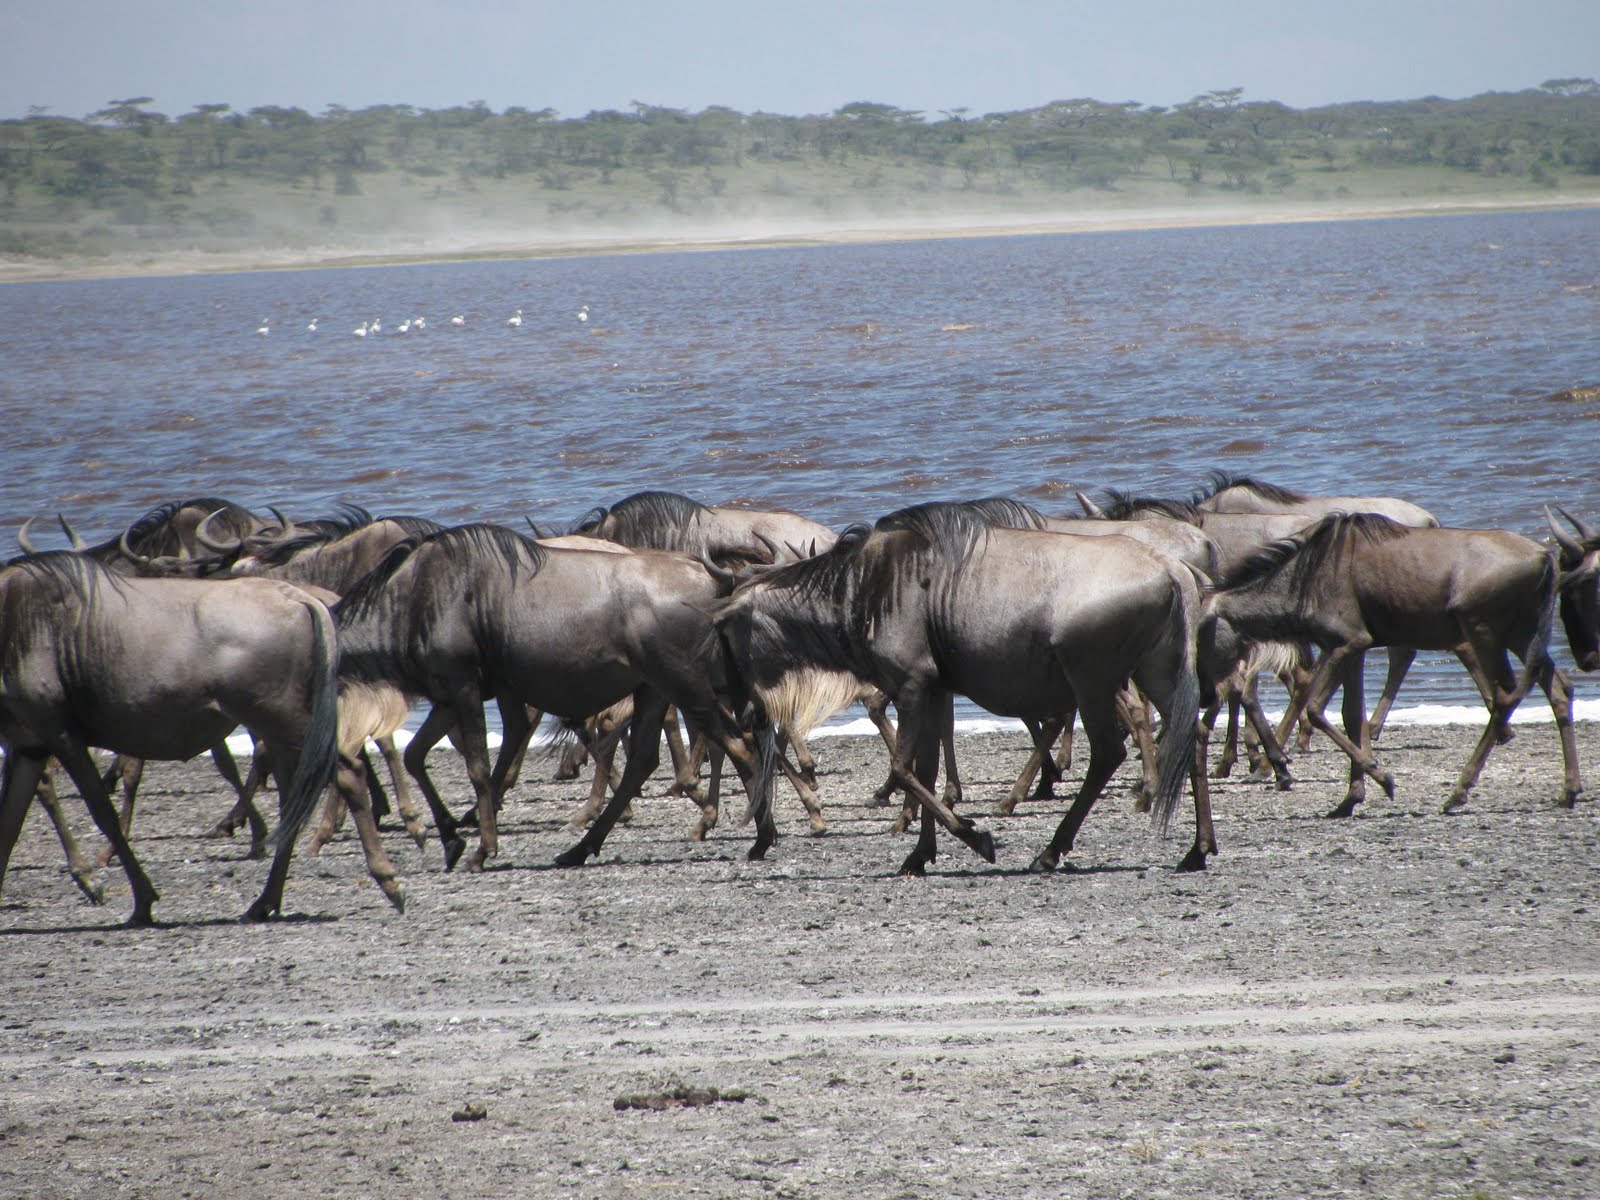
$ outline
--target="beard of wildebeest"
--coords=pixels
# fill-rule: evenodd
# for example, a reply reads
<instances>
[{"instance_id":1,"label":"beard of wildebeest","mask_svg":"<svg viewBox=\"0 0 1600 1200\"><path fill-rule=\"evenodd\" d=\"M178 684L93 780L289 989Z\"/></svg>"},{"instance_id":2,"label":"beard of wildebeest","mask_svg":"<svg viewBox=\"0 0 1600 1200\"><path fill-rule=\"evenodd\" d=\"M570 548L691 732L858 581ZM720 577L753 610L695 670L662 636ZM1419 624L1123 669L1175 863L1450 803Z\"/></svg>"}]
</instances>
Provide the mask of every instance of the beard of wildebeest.
<instances>
[{"instance_id":1,"label":"beard of wildebeest","mask_svg":"<svg viewBox=\"0 0 1600 1200\"><path fill-rule=\"evenodd\" d=\"M1559 608L1562 621L1575 662L1584 671L1600 671L1600 533L1557 505L1556 509L1573 527L1583 540L1577 541L1561 528L1547 507L1547 518L1558 547L1561 575Z\"/></svg>"}]
</instances>

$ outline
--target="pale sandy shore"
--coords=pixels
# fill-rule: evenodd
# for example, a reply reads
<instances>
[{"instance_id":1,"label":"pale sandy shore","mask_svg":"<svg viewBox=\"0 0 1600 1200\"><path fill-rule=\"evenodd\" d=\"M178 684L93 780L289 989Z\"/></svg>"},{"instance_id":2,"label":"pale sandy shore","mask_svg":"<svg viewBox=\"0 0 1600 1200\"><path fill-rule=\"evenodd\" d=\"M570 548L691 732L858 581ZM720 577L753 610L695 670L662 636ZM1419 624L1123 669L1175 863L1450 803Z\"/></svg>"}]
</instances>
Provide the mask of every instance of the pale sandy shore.
<instances>
[{"instance_id":1,"label":"pale sandy shore","mask_svg":"<svg viewBox=\"0 0 1600 1200\"><path fill-rule=\"evenodd\" d=\"M0 903L0 1197L200 1196L621 1200L643 1197L903 1199L1383 1197L1395 1200L1600 1196L1600 816L1593 801L1559 809L1560 757L1553 725L1531 725L1495 752L1465 812L1445 817L1439 808L1476 735L1470 726L1391 728L1379 747L1399 786L1343 822L1322 819L1343 793L1346 760L1323 742L1296 756L1290 793L1235 777L1214 785L1220 853L1202 875L1174 872L1192 830L1184 810L1164 840L1130 804L1137 767L1125 765L1081 832L1068 870L1041 877L1025 869L1068 805L1064 797L994 814L1027 748L1022 734L963 736L958 747L971 816L999 842L994 866L952 843L920 881L894 874L910 844L868 800L885 769L876 738L828 738L817 747L829 834L813 838L787 788L777 798L781 838L765 862L748 863L738 788L708 841L688 841L692 807L656 782L588 867L551 869L588 782L552 783L549 760L532 760L502 815L501 855L486 873L445 872L436 842L419 850L388 822L383 836L409 897L404 915L382 902L350 833L292 865L283 921L238 925L266 870L235 842L198 836L233 799L208 763L150 765L132 838L160 894L157 929L122 929L131 899L118 869L106 871L107 907L91 908L75 890L42 813L23 828ZM438 750L429 761L452 808L471 795L458 757ZM1577 729L1586 774L1599 775L1600 725Z\"/></svg>"},{"instance_id":2,"label":"pale sandy shore","mask_svg":"<svg viewBox=\"0 0 1600 1200\"><path fill-rule=\"evenodd\" d=\"M678 231L628 230L587 233L571 231L488 240L420 236L413 241L393 238L379 246L332 246L285 250L262 247L223 251L164 251L50 259L0 257L0 283L131 277L158 277L255 271L378 266L439 262L726 250L786 246L862 244L968 238L1387 219L1484 213L1600 209L1600 195L1422 200L1401 198L1361 203L1302 204L1289 206L1205 205L984 218L968 214L944 219L929 217L882 222L745 224L737 229L686 227Z\"/></svg>"}]
</instances>

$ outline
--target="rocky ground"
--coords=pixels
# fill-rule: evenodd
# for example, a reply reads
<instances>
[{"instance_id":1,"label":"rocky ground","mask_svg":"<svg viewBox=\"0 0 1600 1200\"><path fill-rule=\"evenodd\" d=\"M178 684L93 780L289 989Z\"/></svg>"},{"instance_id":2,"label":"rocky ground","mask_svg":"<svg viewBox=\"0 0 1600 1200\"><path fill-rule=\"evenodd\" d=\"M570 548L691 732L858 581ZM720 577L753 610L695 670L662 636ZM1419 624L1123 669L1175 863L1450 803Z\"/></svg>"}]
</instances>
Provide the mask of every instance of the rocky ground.
<instances>
[{"instance_id":1,"label":"rocky ground","mask_svg":"<svg viewBox=\"0 0 1600 1200\"><path fill-rule=\"evenodd\" d=\"M134 841L162 896L155 930L120 928L132 902L114 867L101 910L79 897L42 813L29 818L0 903L0 1196L832 1197L1600 1197L1600 821L1593 803L1558 811L1559 762L1552 728L1532 725L1496 753L1466 813L1448 818L1438 810L1475 730L1393 728L1381 748L1401 787L1342 823L1320 819L1342 794L1342 760L1326 749L1299 756L1294 792L1228 782L1216 793L1221 854L1204 875L1173 873L1189 841L1181 816L1164 842L1130 808L1128 767L1084 829L1070 873L1027 875L1062 806L1007 819L989 815L1023 755L1020 736L963 737L969 806L1001 843L995 867L951 843L925 880L894 876L909 845L866 800L882 774L882 748L861 738L817 742L832 832L812 839L791 796L780 798L783 838L767 862L747 863L735 804L711 841L688 843L691 809L681 800L647 799L592 866L551 870L583 784L525 783L505 812L502 860L484 875L442 874L439 851L387 833L410 903L397 915L367 879L352 836L295 863L281 922L237 925L265 872L234 843L195 836L229 806L210 764L150 768ZM1579 730L1587 774L1600 779L1600 726ZM436 754L450 796L464 803L466 782L450 755Z\"/></svg>"}]
</instances>

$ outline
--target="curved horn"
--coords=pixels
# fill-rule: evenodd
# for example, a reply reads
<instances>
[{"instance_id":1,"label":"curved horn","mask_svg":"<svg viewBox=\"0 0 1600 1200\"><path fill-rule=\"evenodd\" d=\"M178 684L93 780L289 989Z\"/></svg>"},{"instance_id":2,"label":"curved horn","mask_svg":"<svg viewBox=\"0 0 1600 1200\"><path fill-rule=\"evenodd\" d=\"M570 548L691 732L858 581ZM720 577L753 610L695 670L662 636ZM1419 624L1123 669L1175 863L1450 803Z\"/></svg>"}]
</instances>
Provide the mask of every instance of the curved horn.
<instances>
[{"instance_id":1,"label":"curved horn","mask_svg":"<svg viewBox=\"0 0 1600 1200\"><path fill-rule=\"evenodd\" d=\"M530 530L533 537L536 541L542 539L546 536L531 519L531 518L525 515L524 519Z\"/></svg>"},{"instance_id":2,"label":"curved horn","mask_svg":"<svg viewBox=\"0 0 1600 1200\"><path fill-rule=\"evenodd\" d=\"M731 589L740 582L736 573L714 562L703 549L698 556L700 562L712 577Z\"/></svg>"},{"instance_id":3,"label":"curved horn","mask_svg":"<svg viewBox=\"0 0 1600 1200\"><path fill-rule=\"evenodd\" d=\"M1559 526L1551 510L1551 506L1545 506L1548 525L1564 557L1571 559L1581 559L1584 555L1583 547ZM1557 505L1557 511L1561 511Z\"/></svg>"},{"instance_id":4,"label":"curved horn","mask_svg":"<svg viewBox=\"0 0 1600 1200\"><path fill-rule=\"evenodd\" d=\"M34 518L29 516L19 528L16 536L19 548L26 554L35 554L39 553L28 532Z\"/></svg>"},{"instance_id":5,"label":"curved horn","mask_svg":"<svg viewBox=\"0 0 1600 1200\"><path fill-rule=\"evenodd\" d=\"M1083 492L1077 491L1075 495L1087 517L1095 519L1105 519L1105 512Z\"/></svg>"},{"instance_id":6,"label":"curved horn","mask_svg":"<svg viewBox=\"0 0 1600 1200\"><path fill-rule=\"evenodd\" d=\"M57 519L73 550L77 552L82 552L89 549L88 544L81 538L63 515L58 513Z\"/></svg>"},{"instance_id":7,"label":"curved horn","mask_svg":"<svg viewBox=\"0 0 1600 1200\"><path fill-rule=\"evenodd\" d=\"M214 554L221 555L241 550L243 546L243 539L236 539L231 542L225 542L214 539L208 534L208 528L213 520L226 510L218 509L205 517L196 527L194 533L195 541L204 548Z\"/></svg>"},{"instance_id":8,"label":"curved horn","mask_svg":"<svg viewBox=\"0 0 1600 1200\"><path fill-rule=\"evenodd\" d=\"M1600 532L1571 515L1567 510L1559 505L1554 508L1567 520L1586 542L1592 543L1600 540Z\"/></svg>"},{"instance_id":9,"label":"curved horn","mask_svg":"<svg viewBox=\"0 0 1600 1200\"><path fill-rule=\"evenodd\" d=\"M274 540L285 540L295 535L295 526L278 508L269 505L268 510L279 522L280 530L278 534L274 535Z\"/></svg>"},{"instance_id":10,"label":"curved horn","mask_svg":"<svg viewBox=\"0 0 1600 1200\"><path fill-rule=\"evenodd\" d=\"M758 531L753 531L754 535L765 547L770 555L770 563L776 563L782 558L782 550L773 540Z\"/></svg>"}]
</instances>

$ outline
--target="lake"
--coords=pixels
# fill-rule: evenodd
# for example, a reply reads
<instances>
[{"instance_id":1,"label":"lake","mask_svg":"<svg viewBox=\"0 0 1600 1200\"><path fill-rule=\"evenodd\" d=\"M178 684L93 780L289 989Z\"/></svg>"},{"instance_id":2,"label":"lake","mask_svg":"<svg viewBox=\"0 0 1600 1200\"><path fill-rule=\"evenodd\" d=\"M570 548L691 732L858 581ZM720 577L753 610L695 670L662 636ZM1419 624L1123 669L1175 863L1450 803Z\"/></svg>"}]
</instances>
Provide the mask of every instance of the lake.
<instances>
[{"instance_id":1,"label":"lake","mask_svg":"<svg viewBox=\"0 0 1600 1200\"><path fill-rule=\"evenodd\" d=\"M1051 512L1075 511L1074 490L1189 497L1216 468L1309 491L1403 495L1449 524L1542 534L1546 501L1600 521L1600 401L1551 397L1600 379L1600 213L1549 212L299 271L0 285L0 530L63 511L88 538L110 536L157 503L205 494L312 518L346 501L384 512L565 528L590 508L647 487L683 491L703 501L787 507L837 527L925 499L1011 494ZM1464 671L1435 655L1420 664L1401 702L1479 706Z\"/></svg>"}]
</instances>

